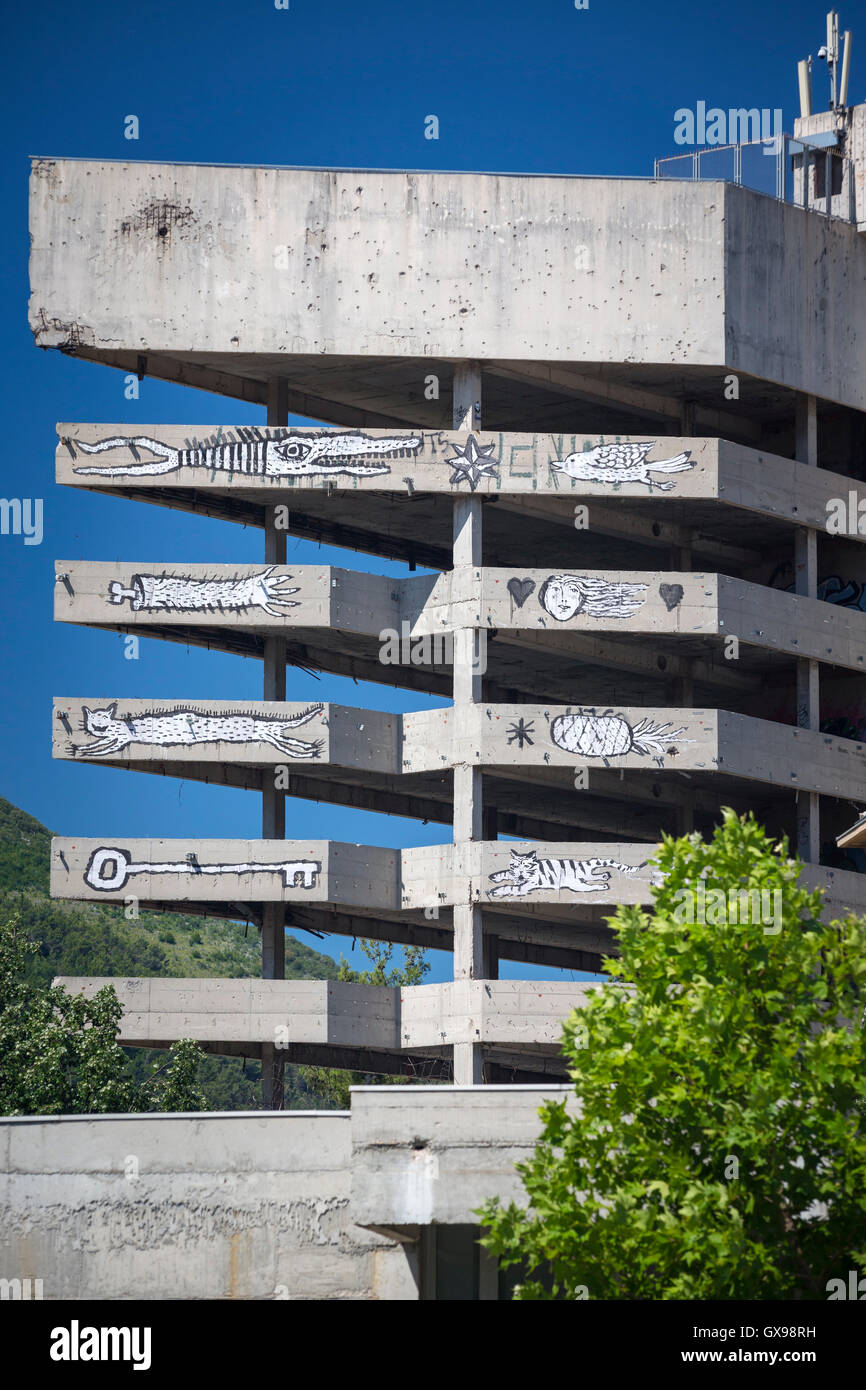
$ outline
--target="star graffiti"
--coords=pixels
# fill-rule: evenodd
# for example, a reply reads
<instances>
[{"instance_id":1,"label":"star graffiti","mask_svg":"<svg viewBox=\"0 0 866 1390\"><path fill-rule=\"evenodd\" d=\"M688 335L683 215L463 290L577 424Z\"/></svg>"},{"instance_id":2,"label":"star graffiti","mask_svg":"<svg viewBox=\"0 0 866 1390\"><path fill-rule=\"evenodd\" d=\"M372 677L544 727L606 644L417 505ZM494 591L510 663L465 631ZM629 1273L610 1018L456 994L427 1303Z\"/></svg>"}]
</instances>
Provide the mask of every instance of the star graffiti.
<instances>
[{"instance_id":1,"label":"star graffiti","mask_svg":"<svg viewBox=\"0 0 866 1390\"><path fill-rule=\"evenodd\" d=\"M470 436L464 448L452 445L456 451L454 457L445 460L446 464L452 465L454 470L449 480L450 484L460 483L465 480L469 482L471 490L474 491L482 477L498 478L499 459L493 456L495 444L479 447L474 436Z\"/></svg>"},{"instance_id":2,"label":"star graffiti","mask_svg":"<svg viewBox=\"0 0 866 1390\"><path fill-rule=\"evenodd\" d=\"M509 726L507 730L507 740L509 745L516 742L521 750L525 744L533 745L534 720L527 721L520 717L516 722Z\"/></svg>"}]
</instances>

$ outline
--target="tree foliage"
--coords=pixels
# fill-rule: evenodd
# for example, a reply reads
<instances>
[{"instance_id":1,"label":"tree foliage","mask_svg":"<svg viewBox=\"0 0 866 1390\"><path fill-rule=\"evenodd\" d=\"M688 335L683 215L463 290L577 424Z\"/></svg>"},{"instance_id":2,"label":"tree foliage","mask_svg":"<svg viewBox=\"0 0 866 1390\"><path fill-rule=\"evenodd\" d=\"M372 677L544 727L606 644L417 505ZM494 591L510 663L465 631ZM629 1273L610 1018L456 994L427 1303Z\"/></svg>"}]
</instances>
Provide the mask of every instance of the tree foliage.
<instances>
[{"instance_id":1,"label":"tree foliage","mask_svg":"<svg viewBox=\"0 0 866 1390\"><path fill-rule=\"evenodd\" d=\"M26 965L40 947L24 935L14 918L0 925L0 1113L4 1116L201 1110L205 1100L196 1087L196 1073L202 1049L188 1039L174 1043L163 1066L143 1083L135 1082L127 1072L126 1059L116 1040L123 1009L112 986L105 987L90 999L70 993L60 986L39 987L26 981Z\"/></svg>"},{"instance_id":2,"label":"tree foliage","mask_svg":"<svg viewBox=\"0 0 866 1390\"><path fill-rule=\"evenodd\" d=\"M478 1213L487 1230L481 1243L521 1274L515 1297L526 1299L827 1299L827 1282L866 1265L866 1048L866 922L852 919L830 925L820 922L821 896L799 884L800 862L789 858L786 841L774 845L752 816L740 818L728 810L711 840L665 837L654 862L663 877L653 892L653 912L621 906L612 919L620 956L603 962L609 980L565 1024L564 1043L577 1100L544 1105L542 1137L530 1161L518 1165L528 1198L526 1209L492 1200ZM781 915L743 923L708 911L684 913L684 904L708 901L711 890L764 890Z\"/></svg>"}]
</instances>

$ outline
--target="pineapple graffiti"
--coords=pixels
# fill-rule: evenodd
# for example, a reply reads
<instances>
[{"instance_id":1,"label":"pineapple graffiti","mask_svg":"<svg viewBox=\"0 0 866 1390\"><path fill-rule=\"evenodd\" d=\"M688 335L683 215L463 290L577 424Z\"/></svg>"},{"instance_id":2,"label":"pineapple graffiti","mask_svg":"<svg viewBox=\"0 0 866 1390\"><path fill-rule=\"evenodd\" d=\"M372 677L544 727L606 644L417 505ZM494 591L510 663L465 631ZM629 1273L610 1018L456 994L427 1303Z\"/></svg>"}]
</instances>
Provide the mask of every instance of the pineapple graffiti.
<instances>
[{"instance_id":1,"label":"pineapple graffiti","mask_svg":"<svg viewBox=\"0 0 866 1390\"><path fill-rule=\"evenodd\" d=\"M139 448L157 456L151 461L74 467L75 474L111 477L128 477L160 475L186 468L251 476L283 478L290 477L345 475L363 477L390 473L389 460L413 457L423 445L419 435L398 435L377 437L360 432L340 432L265 434L254 428L236 430L237 438L225 439L219 436L200 445L179 449L147 436L116 436L90 444L80 440L65 439L64 443L73 455L79 450L86 454L97 454L125 447L137 458Z\"/></svg>"},{"instance_id":2,"label":"pineapple graffiti","mask_svg":"<svg viewBox=\"0 0 866 1390\"><path fill-rule=\"evenodd\" d=\"M82 708L82 730L94 737L94 742L77 746L70 744L70 751L83 757L110 757L134 744L152 747L185 747L213 743L247 744L266 743L282 753L299 760L319 758L324 740L306 741L291 736L289 731L304 725L323 712L323 704L313 705L295 715L256 715L242 711L215 714L180 706L165 710L147 711L140 715L117 719L117 701L102 709Z\"/></svg>"},{"instance_id":3,"label":"pineapple graffiti","mask_svg":"<svg viewBox=\"0 0 866 1390\"><path fill-rule=\"evenodd\" d=\"M298 602L289 600L289 595L299 592L298 587L290 587L291 575L275 575L273 565L258 574L225 578L200 578L164 573L160 575L134 574L126 587L119 580L109 583L109 602L118 605L128 601L133 612L169 611L240 612L256 607L273 616L283 616L282 609L299 606Z\"/></svg>"},{"instance_id":4,"label":"pineapple graffiti","mask_svg":"<svg viewBox=\"0 0 866 1390\"><path fill-rule=\"evenodd\" d=\"M659 725L646 717L633 726L621 715L609 710L601 714L594 711L587 711L557 716L550 724L551 739L562 750L587 758L599 758L603 760L632 753L651 757L660 764L666 753L676 753L677 745L685 731L685 726L675 729L670 722Z\"/></svg>"}]
</instances>

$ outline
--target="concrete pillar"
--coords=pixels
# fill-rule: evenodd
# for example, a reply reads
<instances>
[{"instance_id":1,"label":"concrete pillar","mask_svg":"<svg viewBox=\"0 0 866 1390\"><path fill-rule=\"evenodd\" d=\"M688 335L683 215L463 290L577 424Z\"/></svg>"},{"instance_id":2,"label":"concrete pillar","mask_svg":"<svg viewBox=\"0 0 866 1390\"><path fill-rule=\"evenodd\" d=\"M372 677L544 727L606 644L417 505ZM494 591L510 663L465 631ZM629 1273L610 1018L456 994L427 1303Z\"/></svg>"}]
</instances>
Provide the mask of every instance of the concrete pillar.
<instances>
[{"instance_id":1,"label":"concrete pillar","mask_svg":"<svg viewBox=\"0 0 866 1390\"><path fill-rule=\"evenodd\" d=\"M283 979L285 975L285 909L282 903L262 904L262 977L268 979ZM263 699L279 701L286 699L286 641L281 636L267 636L264 643L263 682ZM262 838L267 839L285 839L285 793L274 786L276 769L265 769L262 786ZM262 1044L262 1085L264 1106L268 1109L281 1109L283 1102L283 1063L272 1044ZM265 563L270 564L286 564L286 530L276 528L276 506L268 504L266 508L265 537ZM268 382L267 425L283 425L288 424L287 382L279 377Z\"/></svg>"},{"instance_id":2,"label":"concrete pillar","mask_svg":"<svg viewBox=\"0 0 866 1390\"><path fill-rule=\"evenodd\" d=\"M456 877L467 886L466 900L454 906L453 979L484 978L482 908L469 900L468 853L471 843L483 838L481 769L465 765L455 767L453 777L453 836ZM478 660L477 643L485 637L469 627L454 632L453 695L456 727L459 735L470 707L482 699L482 678ZM453 516L453 570L482 565L482 500L470 495L455 498ZM469 362L455 366L453 389L453 426L457 431L480 428L481 378L480 364ZM455 1044L453 1051L454 1081L458 1086L482 1083L482 1053L479 1045L467 1041Z\"/></svg>"},{"instance_id":3,"label":"concrete pillar","mask_svg":"<svg viewBox=\"0 0 866 1390\"><path fill-rule=\"evenodd\" d=\"M805 862L818 863L820 856L820 796L816 793L802 791L799 795L797 806L797 851ZM797 722L800 727L817 730L820 726L819 662L812 660L797 660ZM795 593L817 598L818 569L817 533L814 528L798 528L795 533ZM814 395L799 395L796 402L796 443L795 452L797 460L814 467L818 466L817 403Z\"/></svg>"}]
</instances>

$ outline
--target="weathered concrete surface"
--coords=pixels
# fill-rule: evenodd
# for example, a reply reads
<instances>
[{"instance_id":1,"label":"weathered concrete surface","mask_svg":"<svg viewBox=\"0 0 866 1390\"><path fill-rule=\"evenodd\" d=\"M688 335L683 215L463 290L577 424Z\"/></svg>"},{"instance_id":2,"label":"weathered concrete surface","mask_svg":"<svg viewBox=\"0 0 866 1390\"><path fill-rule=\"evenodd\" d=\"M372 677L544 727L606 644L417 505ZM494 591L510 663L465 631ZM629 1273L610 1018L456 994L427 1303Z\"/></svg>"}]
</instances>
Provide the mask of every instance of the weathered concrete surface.
<instances>
[{"instance_id":1,"label":"weathered concrete surface","mask_svg":"<svg viewBox=\"0 0 866 1390\"><path fill-rule=\"evenodd\" d=\"M733 636L748 647L827 662L860 672L866 669L866 613L720 574L685 571L602 570L574 565L570 570L477 568L399 579L330 567L304 566L286 567L58 561L56 565L55 620L179 639L199 637L210 645L234 651L246 641L251 652L264 633L311 631L338 651L366 638L365 654L378 658L383 681L401 671L400 646L426 636L446 638L462 626L533 636L533 644L569 659L575 655L570 633L650 635L657 640L707 639L707 653L719 656L720 640ZM442 666L454 660L450 646L417 652L414 665Z\"/></svg>"},{"instance_id":2,"label":"weathered concrete surface","mask_svg":"<svg viewBox=\"0 0 866 1390\"><path fill-rule=\"evenodd\" d=\"M122 902L132 894L139 902L236 905L240 903L281 902L329 910L351 908L370 914L371 935L376 912L395 921L404 913L417 920L470 898L502 913L576 921L582 908L623 902L650 904L656 872L648 862L654 850L648 843L503 841L468 842L458 862L453 844L393 849L326 841L82 839L55 837L51 847L51 896L94 901ZM866 910L866 877L850 871L809 865L809 881L826 889L826 910Z\"/></svg>"},{"instance_id":3,"label":"weathered concrete surface","mask_svg":"<svg viewBox=\"0 0 866 1390\"><path fill-rule=\"evenodd\" d=\"M652 443L649 468L643 477L604 478L575 477L553 465L611 443L608 437L554 431L536 434L480 430L475 435L479 450L490 450L497 467L474 478L476 495L507 497L523 503L539 498L604 501L622 497L662 504L669 495L683 502L714 501L727 508L801 526L825 527L830 499L846 498L852 478L722 438L623 434L616 438L621 445ZM409 495L432 493L453 496L467 491L467 477L454 474L453 458L467 446L467 432L415 429L409 432L418 444L402 462L385 461L386 472L364 476L316 473L266 475L189 463L189 454L179 454L177 466L150 474L132 471L165 460L139 443L134 452L124 440L145 437L165 446L165 450L189 451L191 440L231 442L238 432L210 424L171 426L127 424L57 423L56 480L62 485L147 498L148 490L158 492L161 503L189 505L190 494L201 494L200 504L218 508L221 498L232 508L245 498L263 505L288 492L294 506L307 494L326 493L338 507L343 493L357 501L357 493ZM321 429L258 427L257 433L263 441L283 439L287 433L301 443L322 438ZM652 461L667 459L688 452L692 466L672 474L652 470ZM98 456L82 451L81 442L92 445L113 437L120 443ZM375 440L394 436L394 430L365 429L362 436ZM82 473L81 469L120 469L116 474ZM664 508L653 509L659 521L665 521ZM866 545L866 535L850 539ZM592 526L599 524L593 508Z\"/></svg>"},{"instance_id":4,"label":"weathered concrete surface","mask_svg":"<svg viewBox=\"0 0 866 1390\"><path fill-rule=\"evenodd\" d=\"M359 1224L376 1228L411 1228L432 1223L477 1225L476 1208L493 1195L525 1206L526 1196L514 1164L529 1157L542 1128L538 1110L544 1101L565 1099L571 1109L578 1103L571 1087L492 1086L478 1087L365 1087L352 1089L352 1217Z\"/></svg>"},{"instance_id":5,"label":"weathered concrete surface","mask_svg":"<svg viewBox=\"0 0 866 1390\"><path fill-rule=\"evenodd\" d=\"M231 979L150 979L60 976L54 982L91 998L101 987L112 985L125 1009L117 1040L128 1047L161 1044L187 1037L212 1045L269 1042L278 1048L299 1044L392 1051L438 1048L467 1040L504 1046L558 1049L563 1021L596 986L560 981L463 981L397 988L350 984L346 982Z\"/></svg>"},{"instance_id":6,"label":"weathered concrete surface","mask_svg":"<svg viewBox=\"0 0 866 1390\"><path fill-rule=\"evenodd\" d=\"M413 1251L358 1228L349 1212L351 1147L349 1114L298 1112L237 1114L62 1117L0 1120L0 1278L42 1278L44 1299L416 1299Z\"/></svg>"},{"instance_id":7,"label":"weathered concrete surface","mask_svg":"<svg viewBox=\"0 0 866 1390\"><path fill-rule=\"evenodd\" d=\"M866 400L866 301L866 248L853 228L729 184L631 179L212 167L82 160L36 160L31 177L31 328L41 346L241 358L265 353L434 358L726 366L862 409ZM833 331L839 321L852 325L847 335Z\"/></svg>"}]
</instances>

